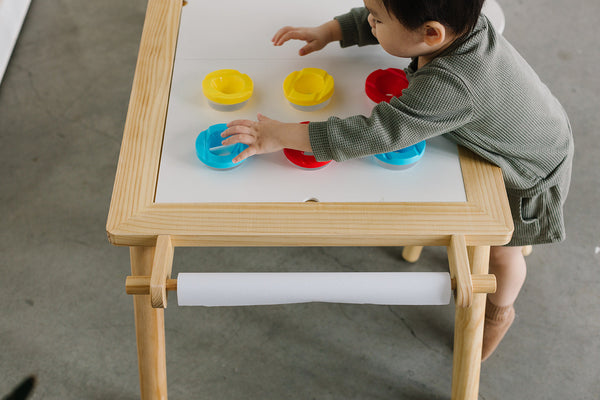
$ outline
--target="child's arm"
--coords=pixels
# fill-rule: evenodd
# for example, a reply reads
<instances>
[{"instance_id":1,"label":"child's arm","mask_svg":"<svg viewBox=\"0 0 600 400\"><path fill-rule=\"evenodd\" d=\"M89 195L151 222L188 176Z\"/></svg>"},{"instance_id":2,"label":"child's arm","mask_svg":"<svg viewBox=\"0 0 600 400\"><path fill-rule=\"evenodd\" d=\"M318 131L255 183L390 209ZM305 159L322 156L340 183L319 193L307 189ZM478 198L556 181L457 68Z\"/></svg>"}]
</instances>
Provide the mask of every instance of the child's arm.
<instances>
[{"instance_id":1,"label":"child's arm","mask_svg":"<svg viewBox=\"0 0 600 400\"><path fill-rule=\"evenodd\" d=\"M228 128L221 135L226 138L222 143L224 145L229 145L237 143L243 143L248 145L249 147L232 160L236 163L256 154L271 153L287 148L303 151L312 151L309 138L308 125L295 123L284 123L270 119L261 114L257 114L258 121L244 120L236 120L227 124Z\"/></svg>"},{"instance_id":2,"label":"child's arm","mask_svg":"<svg viewBox=\"0 0 600 400\"><path fill-rule=\"evenodd\" d=\"M312 151L317 161L333 160L340 161L397 150L442 134L455 132L472 121L474 114L474 104L469 90L460 77L442 69L429 66L412 75L409 87L404 90L401 97L393 98L390 103L382 102L373 108L370 116L356 115L345 118L340 118L333 116L322 122L312 121L309 125L309 135Z\"/></svg>"},{"instance_id":3,"label":"child's arm","mask_svg":"<svg viewBox=\"0 0 600 400\"><path fill-rule=\"evenodd\" d=\"M349 13L335 17L334 19L326 23L316 27L293 27L287 26L279 30L272 39L274 46L280 46L291 39L307 41L307 43L299 52L300 57L323 48L329 43L335 41L339 41L342 47L346 47L356 45L361 46L374 44L378 43L377 39L373 36L368 19L369 12L365 7L351 9Z\"/></svg>"},{"instance_id":4,"label":"child's arm","mask_svg":"<svg viewBox=\"0 0 600 400\"><path fill-rule=\"evenodd\" d=\"M441 134L450 133L452 137L457 136L456 130L473 121L474 105L471 93L461 78L441 68L428 66L421 69L418 74L414 74L410 86L403 91L402 97L394 98L388 103L382 102L374 107L370 116L356 115L345 118L331 117L321 122L314 121L309 124L284 123L270 119L259 114L258 121L240 120L230 122L222 135L225 139L222 144L244 143L250 146L233 161L237 162L256 154L274 152L286 148L313 152L317 161L335 160L340 161L397 150Z\"/></svg>"},{"instance_id":5,"label":"child's arm","mask_svg":"<svg viewBox=\"0 0 600 400\"><path fill-rule=\"evenodd\" d=\"M275 46L280 46L291 39L302 40L308 43L299 50L299 55L303 56L323 48L330 42L342 40L342 33L341 28L337 20L332 20L316 27L293 27L287 26L280 29L271 40Z\"/></svg>"}]
</instances>

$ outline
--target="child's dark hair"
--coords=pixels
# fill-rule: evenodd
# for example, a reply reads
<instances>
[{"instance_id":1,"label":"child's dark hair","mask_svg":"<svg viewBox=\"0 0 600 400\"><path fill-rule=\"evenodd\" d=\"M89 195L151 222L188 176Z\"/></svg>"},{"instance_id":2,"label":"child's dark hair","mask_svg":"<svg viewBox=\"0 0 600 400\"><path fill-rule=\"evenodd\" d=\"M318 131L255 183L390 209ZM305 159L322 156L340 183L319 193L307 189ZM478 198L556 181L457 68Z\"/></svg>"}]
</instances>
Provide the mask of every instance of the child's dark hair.
<instances>
[{"instance_id":1,"label":"child's dark hair","mask_svg":"<svg viewBox=\"0 0 600 400\"><path fill-rule=\"evenodd\" d=\"M381 0L383 5L390 14L394 16L406 27L413 30L418 28L428 21L436 21L451 29L457 34L465 34L471 31L476 24L479 17L484 0Z\"/></svg>"}]
</instances>

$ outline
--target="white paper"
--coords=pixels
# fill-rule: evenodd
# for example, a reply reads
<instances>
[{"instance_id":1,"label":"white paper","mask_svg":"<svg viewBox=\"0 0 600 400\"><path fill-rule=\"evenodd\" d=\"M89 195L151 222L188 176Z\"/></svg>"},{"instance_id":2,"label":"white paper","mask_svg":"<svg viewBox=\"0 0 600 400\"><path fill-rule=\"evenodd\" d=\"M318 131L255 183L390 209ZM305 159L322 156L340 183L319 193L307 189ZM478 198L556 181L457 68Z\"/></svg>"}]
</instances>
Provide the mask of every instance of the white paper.
<instances>
[{"instance_id":1,"label":"white paper","mask_svg":"<svg viewBox=\"0 0 600 400\"><path fill-rule=\"evenodd\" d=\"M179 273L177 287L178 305L183 306L239 306L285 304L315 302L393 305L442 305L449 304L451 296L451 283L449 274L444 272L392 272L356 273Z\"/></svg>"}]
</instances>

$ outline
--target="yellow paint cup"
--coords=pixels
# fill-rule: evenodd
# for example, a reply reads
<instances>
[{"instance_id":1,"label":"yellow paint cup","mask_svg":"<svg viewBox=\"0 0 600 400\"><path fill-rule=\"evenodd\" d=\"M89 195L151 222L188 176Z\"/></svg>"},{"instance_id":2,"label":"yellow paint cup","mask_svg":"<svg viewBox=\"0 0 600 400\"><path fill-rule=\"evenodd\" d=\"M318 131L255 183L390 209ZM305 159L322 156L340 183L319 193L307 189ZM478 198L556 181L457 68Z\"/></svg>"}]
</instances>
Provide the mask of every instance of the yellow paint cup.
<instances>
[{"instance_id":1,"label":"yellow paint cup","mask_svg":"<svg viewBox=\"0 0 600 400\"><path fill-rule=\"evenodd\" d=\"M239 71L231 69L220 69L207 74L202 83L203 92L212 107L220 111L231 111L236 110L242 107L252 95L253 91L253 81L248 75L240 73Z\"/></svg>"},{"instance_id":2,"label":"yellow paint cup","mask_svg":"<svg viewBox=\"0 0 600 400\"><path fill-rule=\"evenodd\" d=\"M293 107L303 111L313 111L324 107L329 103L334 91L334 82L333 77L324 70L317 68L305 68L301 70L293 72L286 77L283 84L284 95Z\"/></svg>"}]
</instances>

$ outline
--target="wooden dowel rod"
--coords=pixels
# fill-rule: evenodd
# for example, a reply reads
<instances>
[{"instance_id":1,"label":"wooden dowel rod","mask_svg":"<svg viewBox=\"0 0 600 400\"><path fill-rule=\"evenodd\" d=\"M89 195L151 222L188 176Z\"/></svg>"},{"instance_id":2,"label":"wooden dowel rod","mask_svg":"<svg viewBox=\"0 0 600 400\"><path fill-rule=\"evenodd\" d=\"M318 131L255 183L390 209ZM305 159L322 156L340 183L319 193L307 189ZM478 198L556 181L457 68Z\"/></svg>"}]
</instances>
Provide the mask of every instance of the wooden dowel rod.
<instances>
[{"instance_id":1,"label":"wooden dowel rod","mask_svg":"<svg viewBox=\"0 0 600 400\"><path fill-rule=\"evenodd\" d=\"M491 274L476 274L471 276L473 288L473 293L495 293L497 286L496 279L495 275ZM451 280L451 286L454 291L456 288L456 283L454 279Z\"/></svg>"},{"instance_id":2,"label":"wooden dowel rod","mask_svg":"<svg viewBox=\"0 0 600 400\"><path fill-rule=\"evenodd\" d=\"M418 261L419 258L421 254L423 247L424 246L406 246L403 248L402 255L403 259L408 262L414 263L414 262Z\"/></svg>"},{"instance_id":3,"label":"wooden dowel rod","mask_svg":"<svg viewBox=\"0 0 600 400\"><path fill-rule=\"evenodd\" d=\"M126 293L134 295L148 295L150 292L150 276L128 276L126 279ZM177 290L177 279L166 279L166 291L172 291Z\"/></svg>"},{"instance_id":4,"label":"wooden dowel rod","mask_svg":"<svg viewBox=\"0 0 600 400\"><path fill-rule=\"evenodd\" d=\"M128 276L126 279L126 293L133 295L145 295L149 294L150 282L150 276ZM483 274L481 275L472 275L473 289L473 293L495 293L496 289L496 279L494 275L490 274ZM177 291L177 279L166 279L166 291ZM456 290L456 282L452 278L451 283L452 290Z\"/></svg>"}]
</instances>

